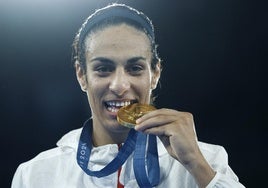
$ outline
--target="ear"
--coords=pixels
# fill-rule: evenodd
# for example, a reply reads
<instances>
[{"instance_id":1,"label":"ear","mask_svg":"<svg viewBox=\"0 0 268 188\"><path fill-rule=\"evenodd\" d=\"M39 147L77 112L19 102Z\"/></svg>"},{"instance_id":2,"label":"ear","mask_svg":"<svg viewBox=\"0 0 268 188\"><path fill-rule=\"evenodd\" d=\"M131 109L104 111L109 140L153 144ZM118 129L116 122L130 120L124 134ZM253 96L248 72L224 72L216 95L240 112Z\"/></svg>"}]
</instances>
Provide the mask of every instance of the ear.
<instances>
[{"instance_id":1,"label":"ear","mask_svg":"<svg viewBox=\"0 0 268 188\"><path fill-rule=\"evenodd\" d=\"M82 66L79 62L75 62L76 76L79 83L82 91L86 92L87 88L87 82L86 75L84 69L80 66Z\"/></svg>"},{"instance_id":2,"label":"ear","mask_svg":"<svg viewBox=\"0 0 268 188\"><path fill-rule=\"evenodd\" d=\"M151 89L154 90L157 86L159 79L161 75L161 64L159 61L156 65L156 67L154 71L153 69L153 74L152 78Z\"/></svg>"}]
</instances>

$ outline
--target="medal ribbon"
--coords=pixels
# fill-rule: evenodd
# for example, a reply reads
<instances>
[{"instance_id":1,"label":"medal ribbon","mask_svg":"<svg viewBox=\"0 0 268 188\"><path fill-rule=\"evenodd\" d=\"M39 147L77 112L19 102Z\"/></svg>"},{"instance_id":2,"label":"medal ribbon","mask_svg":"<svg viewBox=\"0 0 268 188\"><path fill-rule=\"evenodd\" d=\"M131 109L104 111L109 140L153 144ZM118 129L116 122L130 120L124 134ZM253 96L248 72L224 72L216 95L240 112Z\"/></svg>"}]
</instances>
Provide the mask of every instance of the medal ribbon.
<instances>
[{"instance_id":1,"label":"medal ribbon","mask_svg":"<svg viewBox=\"0 0 268 188\"><path fill-rule=\"evenodd\" d=\"M119 151L118 155L106 166L102 169L98 171L92 171L87 168L92 148L91 133L92 135L92 126L90 126L89 121L86 121L84 126L82 130L78 146L77 157L77 161L79 165L87 175L98 177L103 177L113 173L119 169L123 164L135 148L136 137L136 133L134 130L130 130L129 134L126 141L129 144L124 144L120 150Z\"/></svg>"},{"instance_id":2,"label":"medal ribbon","mask_svg":"<svg viewBox=\"0 0 268 188\"><path fill-rule=\"evenodd\" d=\"M125 142L119 151L116 157L107 165L102 169L98 171L93 171L88 168L88 164L92 148L92 143L91 139L92 131L92 127L90 124L89 120L84 123L78 145L77 156L77 162L78 164L86 174L90 176L101 177L107 176L117 171L124 163L133 151L135 150L133 158L133 164L135 176L138 183L140 187L152 187L158 185L159 181L159 165L157 147L156 140L156 136L152 135L149 136L147 155L146 156L146 151L147 135L138 132L133 129L130 130L127 138ZM147 166L148 174L146 171L146 162Z\"/></svg>"},{"instance_id":3,"label":"medal ribbon","mask_svg":"<svg viewBox=\"0 0 268 188\"><path fill-rule=\"evenodd\" d=\"M158 155L157 149L156 136L154 135L149 135L148 144L147 154L146 156L146 151L147 135L140 133L137 135L137 139L136 146L134 153L133 162L135 176L140 187L147 188L149 188L155 186L159 184L160 174ZM148 174L146 171L146 166L147 168ZM146 165L145 163L147 163L147 167Z\"/></svg>"}]
</instances>

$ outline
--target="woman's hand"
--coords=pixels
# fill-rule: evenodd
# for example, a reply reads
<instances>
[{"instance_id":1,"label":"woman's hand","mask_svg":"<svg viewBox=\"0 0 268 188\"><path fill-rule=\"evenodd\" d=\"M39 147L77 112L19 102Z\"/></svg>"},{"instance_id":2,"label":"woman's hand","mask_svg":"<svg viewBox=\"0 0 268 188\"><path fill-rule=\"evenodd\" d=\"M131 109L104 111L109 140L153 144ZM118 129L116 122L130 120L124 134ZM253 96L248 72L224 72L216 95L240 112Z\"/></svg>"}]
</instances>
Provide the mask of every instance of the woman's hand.
<instances>
[{"instance_id":1,"label":"woman's hand","mask_svg":"<svg viewBox=\"0 0 268 188\"><path fill-rule=\"evenodd\" d=\"M215 173L208 164L204 158L198 146L193 117L191 113L178 111L170 109L159 109L148 113L143 116L136 121L137 125L135 127L136 130L142 132L146 134L150 134L157 135L160 139L170 155L180 162L195 178L200 187L205 187L210 181L214 177Z\"/></svg>"}]
</instances>

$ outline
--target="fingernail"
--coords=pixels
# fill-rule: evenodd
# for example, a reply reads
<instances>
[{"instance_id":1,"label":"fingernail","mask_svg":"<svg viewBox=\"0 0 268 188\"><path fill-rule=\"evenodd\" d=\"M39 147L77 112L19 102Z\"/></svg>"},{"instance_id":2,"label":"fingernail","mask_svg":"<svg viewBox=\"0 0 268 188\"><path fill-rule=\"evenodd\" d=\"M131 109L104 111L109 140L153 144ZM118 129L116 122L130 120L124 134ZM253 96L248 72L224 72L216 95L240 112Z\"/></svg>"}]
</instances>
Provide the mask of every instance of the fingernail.
<instances>
[{"instance_id":1,"label":"fingernail","mask_svg":"<svg viewBox=\"0 0 268 188\"><path fill-rule=\"evenodd\" d=\"M136 120L136 124L139 124L140 122L140 118Z\"/></svg>"},{"instance_id":2,"label":"fingernail","mask_svg":"<svg viewBox=\"0 0 268 188\"><path fill-rule=\"evenodd\" d=\"M139 130L140 126L136 123L135 127L134 128L135 130Z\"/></svg>"}]
</instances>

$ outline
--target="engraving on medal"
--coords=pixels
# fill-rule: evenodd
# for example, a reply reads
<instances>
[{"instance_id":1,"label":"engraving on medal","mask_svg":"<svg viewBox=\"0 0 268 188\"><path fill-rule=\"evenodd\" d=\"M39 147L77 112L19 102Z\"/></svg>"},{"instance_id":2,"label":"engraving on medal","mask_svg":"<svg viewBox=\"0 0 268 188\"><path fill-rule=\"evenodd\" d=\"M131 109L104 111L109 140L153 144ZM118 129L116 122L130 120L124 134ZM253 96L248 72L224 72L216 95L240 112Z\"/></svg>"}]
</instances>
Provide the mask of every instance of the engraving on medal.
<instances>
[{"instance_id":1,"label":"engraving on medal","mask_svg":"<svg viewBox=\"0 0 268 188\"><path fill-rule=\"evenodd\" d=\"M136 120L141 117L145 114L151 111L156 110L156 109L154 106L146 104L135 103L121 108L120 108L117 114L117 121L122 125L131 128L135 127L136 123Z\"/></svg>"}]
</instances>

